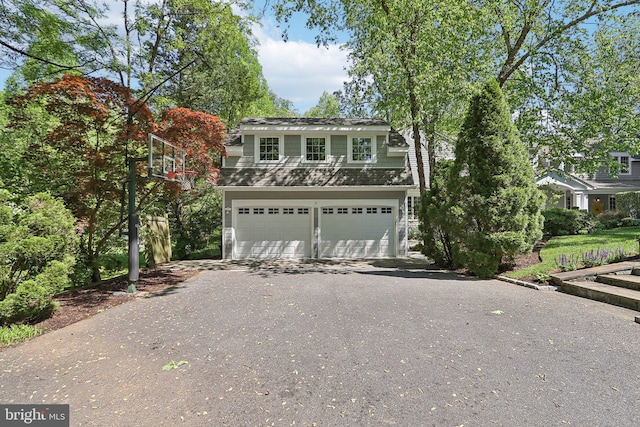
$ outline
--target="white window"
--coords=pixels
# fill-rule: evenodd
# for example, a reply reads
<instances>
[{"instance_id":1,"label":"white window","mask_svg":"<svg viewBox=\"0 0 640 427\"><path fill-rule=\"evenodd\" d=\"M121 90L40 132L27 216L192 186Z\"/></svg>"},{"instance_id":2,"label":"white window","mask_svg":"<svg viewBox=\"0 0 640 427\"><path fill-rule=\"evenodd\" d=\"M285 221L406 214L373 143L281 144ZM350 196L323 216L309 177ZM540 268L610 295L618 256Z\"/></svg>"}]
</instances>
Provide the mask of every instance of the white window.
<instances>
[{"instance_id":1,"label":"white window","mask_svg":"<svg viewBox=\"0 0 640 427\"><path fill-rule=\"evenodd\" d=\"M294 214L294 208L283 208L283 214L287 215L291 215Z\"/></svg>"},{"instance_id":2,"label":"white window","mask_svg":"<svg viewBox=\"0 0 640 427\"><path fill-rule=\"evenodd\" d=\"M279 208L269 208L268 210L268 214L272 215L275 214L279 214Z\"/></svg>"},{"instance_id":3,"label":"white window","mask_svg":"<svg viewBox=\"0 0 640 427\"><path fill-rule=\"evenodd\" d=\"M362 214L363 212L363 208L352 208L352 214Z\"/></svg>"},{"instance_id":4,"label":"white window","mask_svg":"<svg viewBox=\"0 0 640 427\"><path fill-rule=\"evenodd\" d=\"M324 137L304 137L303 140L303 151L304 155L303 160L309 162L324 162L328 161L329 151L329 145L328 138Z\"/></svg>"},{"instance_id":5,"label":"white window","mask_svg":"<svg viewBox=\"0 0 640 427\"><path fill-rule=\"evenodd\" d=\"M239 208L238 211L239 214L250 214L250 209L248 208Z\"/></svg>"},{"instance_id":6,"label":"white window","mask_svg":"<svg viewBox=\"0 0 640 427\"><path fill-rule=\"evenodd\" d=\"M609 210L614 211L618 210L617 209L616 202L616 196L614 195L609 195Z\"/></svg>"},{"instance_id":7,"label":"white window","mask_svg":"<svg viewBox=\"0 0 640 427\"><path fill-rule=\"evenodd\" d=\"M342 208L337 208L337 213L340 214L348 214L348 208L344 207L340 207Z\"/></svg>"},{"instance_id":8,"label":"white window","mask_svg":"<svg viewBox=\"0 0 640 427\"><path fill-rule=\"evenodd\" d=\"M300 214L309 214L309 208L298 208L297 213Z\"/></svg>"},{"instance_id":9,"label":"white window","mask_svg":"<svg viewBox=\"0 0 640 427\"><path fill-rule=\"evenodd\" d=\"M260 137L256 146L257 153L256 158L260 161L279 161L281 158L282 150L280 137Z\"/></svg>"},{"instance_id":10,"label":"white window","mask_svg":"<svg viewBox=\"0 0 640 427\"><path fill-rule=\"evenodd\" d=\"M418 219L419 201L420 200L419 196L409 196L407 199L408 219L413 220Z\"/></svg>"},{"instance_id":11,"label":"white window","mask_svg":"<svg viewBox=\"0 0 640 427\"><path fill-rule=\"evenodd\" d=\"M350 136L348 140L348 161L355 163L371 163L376 161L376 136Z\"/></svg>"},{"instance_id":12,"label":"white window","mask_svg":"<svg viewBox=\"0 0 640 427\"><path fill-rule=\"evenodd\" d=\"M377 208L375 207L367 207L366 209L366 213L369 214L377 214Z\"/></svg>"},{"instance_id":13,"label":"white window","mask_svg":"<svg viewBox=\"0 0 640 427\"><path fill-rule=\"evenodd\" d=\"M334 209L332 208L322 208L322 213L325 214L332 214L334 213Z\"/></svg>"},{"instance_id":14,"label":"white window","mask_svg":"<svg viewBox=\"0 0 640 427\"><path fill-rule=\"evenodd\" d=\"M627 175L631 174L631 158L628 153L612 153L613 156L617 165L617 170L613 171L617 174L622 175Z\"/></svg>"},{"instance_id":15,"label":"white window","mask_svg":"<svg viewBox=\"0 0 640 427\"><path fill-rule=\"evenodd\" d=\"M388 207L382 207L381 209L381 213L384 214L391 214L392 212L392 208Z\"/></svg>"}]
</instances>

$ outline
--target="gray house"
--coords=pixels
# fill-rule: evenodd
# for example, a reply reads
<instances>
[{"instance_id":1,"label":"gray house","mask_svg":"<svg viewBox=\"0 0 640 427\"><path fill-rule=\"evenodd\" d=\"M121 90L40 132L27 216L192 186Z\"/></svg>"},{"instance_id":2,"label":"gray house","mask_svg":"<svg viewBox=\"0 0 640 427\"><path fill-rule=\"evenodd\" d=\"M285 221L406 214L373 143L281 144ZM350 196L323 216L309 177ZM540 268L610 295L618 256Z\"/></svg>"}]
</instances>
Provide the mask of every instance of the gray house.
<instances>
[{"instance_id":1,"label":"gray house","mask_svg":"<svg viewBox=\"0 0 640 427\"><path fill-rule=\"evenodd\" d=\"M549 172L538 179L537 184L549 189L547 207L558 207L572 209L588 210L597 213L610 210L614 211L617 209L616 202L616 194L620 192L633 191L640 191L640 157L631 155L627 152L612 152L611 154L619 168L615 174L610 173L609 169L604 167L593 175L569 173L564 171Z\"/></svg>"},{"instance_id":2,"label":"gray house","mask_svg":"<svg viewBox=\"0 0 640 427\"><path fill-rule=\"evenodd\" d=\"M371 119L246 118L231 131L226 142L228 157L223 161L219 186L223 193L223 259L301 258L358 258L401 257L407 255L407 190L414 188L407 155L408 145L403 137L386 122Z\"/></svg>"}]
</instances>

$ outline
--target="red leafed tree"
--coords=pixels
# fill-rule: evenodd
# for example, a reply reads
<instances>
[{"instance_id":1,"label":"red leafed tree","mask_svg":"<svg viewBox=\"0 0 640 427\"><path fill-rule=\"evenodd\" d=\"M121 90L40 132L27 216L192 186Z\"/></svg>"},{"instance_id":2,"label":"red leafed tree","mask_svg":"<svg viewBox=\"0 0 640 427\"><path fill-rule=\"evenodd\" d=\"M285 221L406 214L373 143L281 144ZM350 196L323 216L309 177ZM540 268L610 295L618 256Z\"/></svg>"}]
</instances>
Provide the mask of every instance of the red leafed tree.
<instances>
[{"instance_id":1,"label":"red leafed tree","mask_svg":"<svg viewBox=\"0 0 640 427\"><path fill-rule=\"evenodd\" d=\"M215 183L219 170L216 163L225 152L223 142L225 127L216 116L180 108L165 111L158 125L147 105L134 97L129 89L107 79L65 75L61 80L36 84L27 89L25 94L13 100L16 107L11 118L12 126L21 130L31 142L25 162L30 165L31 173L28 181L32 191L46 191L63 198L78 220L84 258L90 268L93 281L100 281L98 258L112 244L114 235L126 219L120 216L123 195L122 180L127 177L126 158L144 157L148 154L147 143L148 132L156 133L183 146L187 150L188 167L207 179L208 183ZM140 213L153 200L152 196L165 181L157 181L152 184L142 181L137 186L137 209ZM139 162L140 175L145 176L146 164ZM168 191L165 195L176 198L178 191ZM41 123L44 116L47 123Z\"/></svg>"},{"instance_id":2,"label":"red leafed tree","mask_svg":"<svg viewBox=\"0 0 640 427\"><path fill-rule=\"evenodd\" d=\"M227 130L218 117L210 114L190 110L186 108L173 108L163 112L157 133L162 137L184 148L186 152L187 169L197 172L199 177L203 177L211 184L215 184L219 174L219 168L220 156L227 155L223 141Z\"/></svg>"},{"instance_id":3,"label":"red leafed tree","mask_svg":"<svg viewBox=\"0 0 640 427\"><path fill-rule=\"evenodd\" d=\"M30 185L33 191L46 190L62 198L78 220L84 258L91 270L91 280L100 281L98 256L108 248L111 239L120 226L119 215L122 191L122 179L126 177L125 157L139 155L145 153L147 136L156 126L149 108L135 98L129 89L108 79L65 75L58 81L38 83L28 88L25 94L13 100L16 106L11 120L13 126L23 130L33 128L33 110L43 111L39 117L47 116L47 124L39 124L38 134L32 136L25 160L31 167Z\"/></svg>"}]
</instances>

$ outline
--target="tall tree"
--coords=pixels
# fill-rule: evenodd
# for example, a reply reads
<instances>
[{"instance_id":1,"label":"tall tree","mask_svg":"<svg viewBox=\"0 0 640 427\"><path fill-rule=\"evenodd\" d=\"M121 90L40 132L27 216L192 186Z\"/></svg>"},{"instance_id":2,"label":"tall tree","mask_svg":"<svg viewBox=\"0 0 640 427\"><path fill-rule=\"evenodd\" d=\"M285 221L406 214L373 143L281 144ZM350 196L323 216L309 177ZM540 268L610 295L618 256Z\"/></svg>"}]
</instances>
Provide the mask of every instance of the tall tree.
<instances>
[{"instance_id":1,"label":"tall tree","mask_svg":"<svg viewBox=\"0 0 640 427\"><path fill-rule=\"evenodd\" d=\"M155 122L148 106L134 97L129 89L107 79L65 75L62 79L48 83L40 83L29 87L25 93L13 101L16 107L11 112L11 132L29 133L34 107L41 106L50 121L46 134L32 139L21 160L30 167L28 180L34 191L47 188L55 195L61 197L80 222L82 240L81 247L86 262L92 270L92 280L101 280L97 257L112 245L114 235L121 227L122 179L126 176L125 157L143 156L147 151L147 134L157 130L165 136L178 138L197 161L203 174L213 180L217 170L213 160L222 152L223 126L219 119L203 113L196 113L183 109L167 111L159 125ZM158 182L148 183L140 182L137 190L138 212L152 202L154 193L162 184Z\"/></svg>"},{"instance_id":2,"label":"tall tree","mask_svg":"<svg viewBox=\"0 0 640 427\"><path fill-rule=\"evenodd\" d=\"M318 104L306 112L304 113L305 117L314 118L334 118L340 116L340 103L336 95L324 91L319 100Z\"/></svg>"},{"instance_id":3,"label":"tall tree","mask_svg":"<svg viewBox=\"0 0 640 427\"><path fill-rule=\"evenodd\" d=\"M448 214L457 219L453 233L461 263L480 277L489 277L497 272L501 264L512 262L515 255L522 252L530 251L535 243L542 235L543 218L541 212L544 196L537 188L527 148L520 140L517 129L512 122L509 108L497 81L492 79L482 91L473 97L456 145L455 158L447 184L447 191L452 202Z\"/></svg>"}]
</instances>

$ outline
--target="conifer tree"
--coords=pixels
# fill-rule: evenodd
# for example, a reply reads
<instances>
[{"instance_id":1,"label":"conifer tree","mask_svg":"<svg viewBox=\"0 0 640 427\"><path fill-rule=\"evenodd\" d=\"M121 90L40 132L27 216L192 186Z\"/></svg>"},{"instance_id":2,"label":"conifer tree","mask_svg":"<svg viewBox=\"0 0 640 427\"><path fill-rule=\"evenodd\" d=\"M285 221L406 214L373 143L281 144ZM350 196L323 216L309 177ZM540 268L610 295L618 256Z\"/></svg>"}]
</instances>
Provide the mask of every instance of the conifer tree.
<instances>
[{"instance_id":1,"label":"conifer tree","mask_svg":"<svg viewBox=\"0 0 640 427\"><path fill-rule=\"evenodd\" d=\"M544 196L537 188L527 149L520 139L517 129L511 119L507 103L497 81L492 80L478 93L473 97L457 142L454 162L448 182L448 192L452 199L450 215L459 222L454 228L454 241L457 245L458 262L480 277L489 277L497 272L501 265L512 262L517 254L530 251L542 235L543 218L541 212Z\"/></svg>"}]
</instances>

